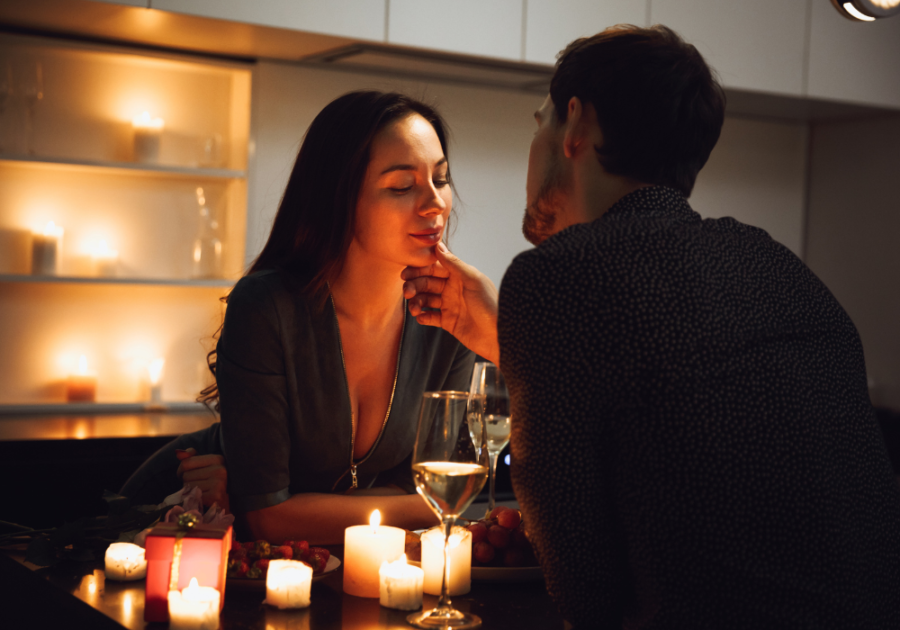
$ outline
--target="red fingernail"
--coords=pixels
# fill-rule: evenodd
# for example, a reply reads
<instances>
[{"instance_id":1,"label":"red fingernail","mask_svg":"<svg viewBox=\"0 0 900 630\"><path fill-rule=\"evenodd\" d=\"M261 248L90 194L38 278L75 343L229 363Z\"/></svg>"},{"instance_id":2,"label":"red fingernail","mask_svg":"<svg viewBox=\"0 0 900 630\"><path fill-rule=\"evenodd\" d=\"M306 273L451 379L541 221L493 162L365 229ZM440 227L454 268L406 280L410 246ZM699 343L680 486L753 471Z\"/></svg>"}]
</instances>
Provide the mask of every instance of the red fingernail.
<instances>
[{"instance_id":1,"label":"red fingernail","mask_svg":"<svg viewBox=\"0 0 900 630\"><path fill-rule=\"evenodd\" d=\"M176 453L187 453L187 451L183 449L176 449Z\"/></svg>"}]
</instances>

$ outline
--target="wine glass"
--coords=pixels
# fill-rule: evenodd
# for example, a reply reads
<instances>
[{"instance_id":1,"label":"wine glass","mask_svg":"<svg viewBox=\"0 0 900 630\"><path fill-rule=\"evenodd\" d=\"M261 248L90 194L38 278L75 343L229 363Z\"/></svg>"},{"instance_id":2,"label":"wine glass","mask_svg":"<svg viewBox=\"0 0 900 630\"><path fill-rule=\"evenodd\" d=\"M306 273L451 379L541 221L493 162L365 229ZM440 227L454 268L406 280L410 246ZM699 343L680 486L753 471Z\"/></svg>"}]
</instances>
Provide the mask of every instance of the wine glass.
<instances>
[{"instance_id":1,"label":"wine glass","mask_svg":"<svg viewBox=\"0 0 900 630\"><path fill-rule=\"evenodd\" d=\"M38 104L43 98L43 71L41 61L29 61L27 64L25 77L22 89L26 103L26 150L29 155L35 155L34 142L34 120Z\"/></svg>"},{"instance_id":2,"label":"wine glass","mask_svg":"<svg viewBox=\"0 0 900 630\"><path fill-rule=\"evenodd\" d=\"M483 424L483 432L489 456L490 472L488 515L492 512L495 506L495 489L497 461L500 453L509 442L511 429L511 419L509 395L504 378L497 366L489 362L477 362L474 367L468 403L468 415L470 428L474 427L474 433L478 435L482 430L479 425Z\"/></svg>"},{"instance_id":3,"label":"wine glass","mask_svg":"<svg viewBox=\"0 0 900 630\"><path fill-rule=\"evenodd\" d=\"M482 621L477 616L454 610L449 595L449 542L451 531L457 519L481 491L488 473L487 449L478 447L473 440L466 413L468 398L467 392L442 391L424 393L418 424L412 467L417 490L442 522L445 536L444 551L444 573L441 594L437 607L433 610L414 613L406 617L409 623L419 628L443 628L464 629L480 627Z\"/></svg>"}]
</instances>

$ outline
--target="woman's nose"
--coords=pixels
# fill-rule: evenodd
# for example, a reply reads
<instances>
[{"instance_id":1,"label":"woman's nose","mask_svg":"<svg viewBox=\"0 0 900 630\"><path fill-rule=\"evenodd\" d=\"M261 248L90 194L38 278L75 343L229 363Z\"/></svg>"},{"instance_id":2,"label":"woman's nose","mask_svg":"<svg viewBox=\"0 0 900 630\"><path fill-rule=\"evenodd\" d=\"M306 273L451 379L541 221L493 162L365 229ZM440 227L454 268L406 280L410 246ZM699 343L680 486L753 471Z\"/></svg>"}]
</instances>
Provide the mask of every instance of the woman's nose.
<instances>
[{"instance_id":1,"label":"woman's nose","mask_svg":"<svg viewBox=\"0 0 900 630\"><path fill-rule=\"evenodd\" d=\"M428 189L427 195L420 207L419 213L424 215L435 214L440 214L447 210L449 205L443 198L439 191L438 191L433 184Z\"/></svg>"}]
</instances>

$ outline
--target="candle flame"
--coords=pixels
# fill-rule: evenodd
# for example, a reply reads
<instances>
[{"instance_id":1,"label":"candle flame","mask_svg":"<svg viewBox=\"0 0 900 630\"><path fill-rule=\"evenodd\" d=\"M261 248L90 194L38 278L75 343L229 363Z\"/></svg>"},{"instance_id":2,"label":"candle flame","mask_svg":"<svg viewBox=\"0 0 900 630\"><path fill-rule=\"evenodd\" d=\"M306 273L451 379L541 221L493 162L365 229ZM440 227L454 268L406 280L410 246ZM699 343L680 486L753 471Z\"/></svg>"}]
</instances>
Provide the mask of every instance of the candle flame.
<instances>
[{"instance_id":1,"label":"candle flame","mask_svg":"<svg viewBox=\"0 0 900 630\"><path fill-rule=\"evenodd\" d=\"M381 516L380 511L376 509L373 512L370 517L369 523L373 530L373 533L377 533L377 530L381 522Z\"/></svg>"},{"instance_id":2,"label":"candle flame","mask_svg":"<svg viewBox=\"0 0 900 630\"><path fill-rule=\"evenodd\" d=\"M196 577L192 577L190 581L189 586L182 591L183 595L187 599L198 599L200 594L200 589L198 581Z\"/></svg>"},{"instance_id":3,"label":"candle flame","mask_svg":"<svg viewBox=\"0 0 900 630\"><path fill-rule=\"evenodd\" d=\"M56 225L54 221L49 221L45 227L43 233L44 236L52 236L61 237L63 233L63 228Z\"/></svg>"},{"instance_id":4,"label":"candle flame","mask_svg":"<svg viewBox=\"0 0 900 630\"><path fill-rule=\"evenodd\" d=\"M407 556L404 552L397 562L403 565L404 565L408 564L407 560Z\"/></svg>"},{"instance_id":5,"label":"candle flame","mask_svg":"<svg viewBox=\"0 0 900 630\"><path fill-rule=\"evenodd\" d=\"M132 119L132 123L135 128L162 129L164 125L164 119L157 117L152 119L148 111L144 111L140 115L136 116Z\"/></svg>"},{"instance_id":6,"label":"candle flame","mask_svg":"<svg viewBox=\"0 0 900 630\"><path fill-rule=\"evenodd\" d=\"M78 375L87 375L88 371L87 360L85 355L80 355L78 362Z\"/></svg>"},{"instance_id":7,"label":"candle flame","mask_svg":"<svg viewBox=\"0 0 900 630\"><path fill-rule=\"evenodd\" d=\"M158 358L151 361L147 368L148 370L150 381L152 386L158 385L161 379L162 372L165 362L165 358Z\"/></svg>"}]
</instances>

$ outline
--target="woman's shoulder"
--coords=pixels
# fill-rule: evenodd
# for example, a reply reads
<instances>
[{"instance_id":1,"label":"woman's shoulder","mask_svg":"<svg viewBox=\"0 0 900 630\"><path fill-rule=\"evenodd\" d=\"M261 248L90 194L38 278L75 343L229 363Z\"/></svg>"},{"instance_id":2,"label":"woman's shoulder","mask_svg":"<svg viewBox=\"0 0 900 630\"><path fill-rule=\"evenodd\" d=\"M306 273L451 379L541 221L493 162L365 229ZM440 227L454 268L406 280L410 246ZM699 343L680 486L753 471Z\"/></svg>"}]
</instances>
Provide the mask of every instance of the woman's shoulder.
<instances>
[{"instance_id":1,"label":"woman's shoulder","mask_svg":"<svg viewBox=\"0 0 900 630\"><path fill-rule=\"evenodd\" d=\"M305 293L302 286L288 273L281 270L269 269L254 272L243 277L237 282L227 298L229 309L234 304L244 305L251 304L258 308L267 306L277 311L283 311L284 309L308 311L312 308L313 302Z\"/></svg>"}]
</instances>

